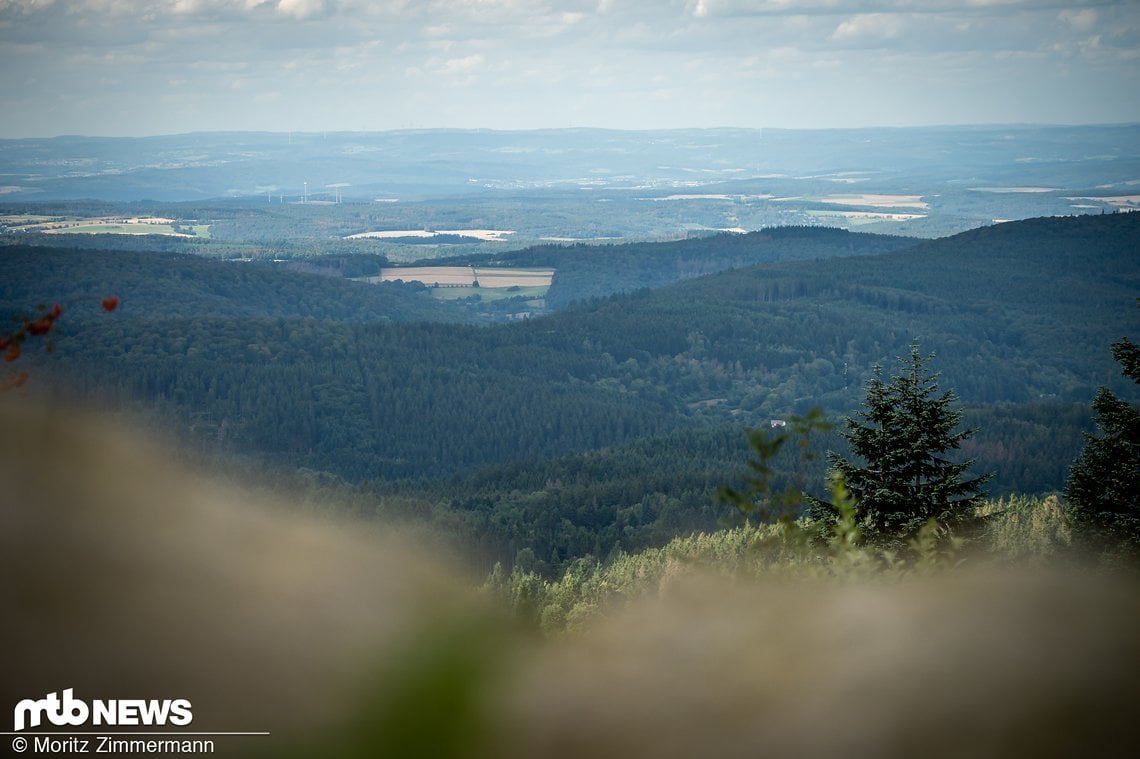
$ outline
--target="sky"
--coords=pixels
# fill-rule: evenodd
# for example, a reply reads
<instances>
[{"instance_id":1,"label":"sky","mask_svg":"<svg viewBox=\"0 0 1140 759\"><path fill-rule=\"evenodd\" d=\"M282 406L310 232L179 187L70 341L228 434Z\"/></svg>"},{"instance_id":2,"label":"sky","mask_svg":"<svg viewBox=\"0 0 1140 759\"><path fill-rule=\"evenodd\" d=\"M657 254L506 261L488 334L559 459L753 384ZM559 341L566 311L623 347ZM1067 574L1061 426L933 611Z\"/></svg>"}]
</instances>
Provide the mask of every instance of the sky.
<instances>
[{"instance_id":1,"label":"sky","mask_svg":"<svg viewBox=\"0 0 1140 759\"><path fill-rule=\"evenodd\" d=\"M1140 0L1050 2L1044 0L331 0L0 0L0 138L65 135L130 136L228 130L345 131L438 128L517 129L587 127L630 129L709 127L821 128L992 123L1070 124L1140 122Z\"/></svg>"}]
</instances>

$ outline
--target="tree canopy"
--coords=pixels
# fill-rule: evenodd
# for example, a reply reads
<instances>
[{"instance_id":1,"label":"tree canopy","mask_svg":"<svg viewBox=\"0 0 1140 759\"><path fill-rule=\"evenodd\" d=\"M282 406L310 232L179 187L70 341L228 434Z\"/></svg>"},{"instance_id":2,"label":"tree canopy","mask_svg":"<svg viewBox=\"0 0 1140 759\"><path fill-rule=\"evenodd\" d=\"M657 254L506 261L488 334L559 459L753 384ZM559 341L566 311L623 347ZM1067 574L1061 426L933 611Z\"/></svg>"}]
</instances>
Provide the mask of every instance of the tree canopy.
<instances>
[{"instance_id":1,"label":"tree canopy","mask_svg":"<svg viewBox=\"0 0 1140 759\"><path fill-rule=\"evenodd\" d=\"M945 456L973 434L973 430L958 430L963 413L954 407L957 398L953 391L940 392L937 373L928 372L926 364L935 354L921 355L916 341L908 358L900 358L901 370L884 383L881 366L876 366L867 384L863 410L846 419L846 437L853 453L865 463L860 464L833 452L829 454L830 462L858 502L859 515L871 533L887 537L914 535L930 518L946 526L962 526L972 520L976 505L984 498L980 489L990 475L970 477L968 473L975 462L971 459L958 463Z\"/></svg>"},{"instance_id":2,"label":"tree canopy","mask_svg":"<svg viewBox=\"0 0 1140 759\"><path fill-rule=\"evenodd\" d=\"M1140 556L1140 409L1101 386L1092 403L1099 435L1086 434L1084 448L1071 468L1065 491L1069 515L1080 536L1093 550L1122 550ZM1123 374L1140 384L1140 348L1126 338L1112 344L1112 354L1121 365Z\"/></svg>"}]
</instances>

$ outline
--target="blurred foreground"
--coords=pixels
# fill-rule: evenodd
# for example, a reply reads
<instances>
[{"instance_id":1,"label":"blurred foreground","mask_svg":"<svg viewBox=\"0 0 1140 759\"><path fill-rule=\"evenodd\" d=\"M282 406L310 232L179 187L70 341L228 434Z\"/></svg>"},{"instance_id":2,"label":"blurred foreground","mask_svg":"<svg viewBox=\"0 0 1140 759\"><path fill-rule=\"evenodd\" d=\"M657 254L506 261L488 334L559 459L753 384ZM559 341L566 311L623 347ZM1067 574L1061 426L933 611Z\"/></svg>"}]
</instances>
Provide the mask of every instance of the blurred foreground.
<instances>
[{"instance_id":1,"label":"blurred foreground","mask_svg":"<svg viewBox=\"0 0 1140 759\"><path fill-rule=\"evenodd\" d=\"M18 702L72 689L76 699L188 699L194 721L182 727L39 726L20 733L161 731L173 739L194 732L270 732L265 735L216 735L214 753L219 756L652 757L818 756L871 757L1122 756L1134 746L1132 713L1140 690L1140 589L1130 580L1080 572L961 570L905 579L732 580L680 566L648 596L598 614L584 629L545 640L514 622L460 573L371 523L316 519L290 506L171 463L175 447L79 414L8 401L0 405L0 576L5 592L0 713L9 727Z\"/></svg>"}]
</instances>

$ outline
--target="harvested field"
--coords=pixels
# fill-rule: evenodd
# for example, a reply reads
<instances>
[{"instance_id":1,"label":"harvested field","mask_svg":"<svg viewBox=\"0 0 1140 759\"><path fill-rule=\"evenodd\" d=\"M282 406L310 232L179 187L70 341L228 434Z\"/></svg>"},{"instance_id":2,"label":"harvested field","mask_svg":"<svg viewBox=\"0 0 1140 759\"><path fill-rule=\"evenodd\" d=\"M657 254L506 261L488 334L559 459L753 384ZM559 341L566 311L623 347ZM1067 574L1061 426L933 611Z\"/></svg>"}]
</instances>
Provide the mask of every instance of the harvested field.
<instances>
[{"instance_id":1,"label":"harvested field","mask_svg":"<svg viewBox=\"0 0 1140 759\"><path fill-rule=\"evenodd\" d=\"M979 192L1000 193L998 194L1009 193L1027 193L1031 194L1038 193L1044 193L1056 191L1057 188L1030 186L1012 186L1010 187L980 187L970 188L971 190Z\"/></svg>"},{"instance_id":2,"label":"harvested field","mask_svg":"<svg viewBox=\"0 0 1140 759\"><path fill-rule=\"evenodd\" d=\"M159 235L185 237L193 237L197 235L190 235L177 232L169 225L149 224L125 224L104 222L89 224L78 224L59 228L42 230L47 234L115 234L138 235Z\"/></svg>"},{"instance_id":3,"label":"harvested field","mask_svg":"<svg viewBox=\"0 0 1140 759\"><path fill-rule=\"evenodd\" d=\"M866 206L885 208L912 208L925 209L930 206L921 200L922 196L918 195L851 194L837 194L821 198L820 202L839 205Z\"/></svg>"},{"instance_id":4,"label":"harvested field","mask_svg":"<svg viewBox=\"0 0 1140 759\"><path fill-rule=\"evenodd\" d=\"M449 266L437 266L435 267L407 267L383 268L378 281L394 281L399 280L420 282L429 286L438 285L442 287L471 287L477 280L480 287L487 288L531 287L550 287L555 270L519 269Z\"/></svg>"},{"instance_id":5,"label":"harvested field","mask_svg":"<svg viewBox=\"0 0 1140 759\"><path fill-rule=\"evenodd\" d=\"M58 218L59 217L28 214L19 214L17 215L0 215L0 226L10 226L36 224L48 222Z\"/></svg>"},{"instance_id":6,"label":"harvested field","mask_svg":"<svg viewBox=\"0 0 1140 759\"><path fill-rule=\"evenodd\" d=\"M1072 201L1081 200L1098 201L1120 209L1134 209L1140 206L1140 195L1131 195L1123 196L1106 196L1094 197L1090 196L1076 197L1070 197L1065 199Z\"/></svg>"},{"instance_id":7,"label":"harvested field","mask_svg":"<svg viewBox=\"0 0 1140 759\"><path fill-rule=\"evenodd\" d=\"M925 218L926 214L893 213L853 211L807 211L809 215L821 218L841 218L853 225L857 225L884 221L899 222Z\"/></svg>"},{"instance_id":8,"label":"harvested field","mask_svg":"<svg viewBox=\"0 0 1140 759\"><path fill-rule=\"evenodd\" d=\"M420 229L418 230L392 230L368 232L351 235L346 239L357 239L366 238L395 239L412 237L419 238L430 238L438 236L452 236L467 237L486 242L498 242L505 241L509 235L515 234L514 230L490 230L480 229L458 230L441 230L427 231Z\"/></svg>"},{"instance_id":9,"label":"harvested field","mask_svg":"<svg viewBox=\"0 0 1140 759\"><path fill-rule=\"evenodd\" d=\"M482 287L506 288L511 287L550 287L554 273L552 270L491 269L476 268L479 282Z\"/></svg>"},{"instance_id":10,"label":"harvested field","mask_svg":"<svg viewBox=\"0 0 1140 759\"><path fill-rule=\"evenodd\" d=\"M156 235L209 238L209 225L183 222L173 219L158 217L141 217L121 218L117 217L79 218L41 217L42 220L27 222L18 227L19 231L36 232L47 234L105 234ZM188 233L182 230L189 226L194 232ZM176 224L182 229L175 229Z\"/></svg>"},{"instance_id":11,"label":"harvested field","mask_svg":"<svg viewBox=\"0 0 1140 759\"><path fill-rule=\"evenodd\" d=\"M666 196L639 198L645 200L658 202L665 201L715 200L726 201L765 200L772 199L773 196L769 194L702 194L695 193L691 194L674 194Z\"/></svg>"}]
</instances>

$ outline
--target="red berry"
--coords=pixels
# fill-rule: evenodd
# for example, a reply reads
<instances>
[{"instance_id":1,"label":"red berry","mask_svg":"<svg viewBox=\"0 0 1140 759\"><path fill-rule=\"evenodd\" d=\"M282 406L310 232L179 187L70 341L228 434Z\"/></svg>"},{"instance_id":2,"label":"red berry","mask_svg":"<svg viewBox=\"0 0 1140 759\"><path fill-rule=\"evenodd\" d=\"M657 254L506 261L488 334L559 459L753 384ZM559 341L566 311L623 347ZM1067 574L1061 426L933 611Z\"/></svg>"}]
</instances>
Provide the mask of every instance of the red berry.
<instances>
[{"instance_id":1,"label":"red berry","mask_svg":"<svg viewBox=\"0 0 1140 759\"><path fill-rule=\"evenodd\" d=\"M44 317L34 322L30 322L26 324L26 328L29 334L34 335L43 335L49 332L53 326L53 320L49 317Z\"/></svg>"}]
</instances>

